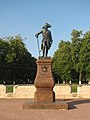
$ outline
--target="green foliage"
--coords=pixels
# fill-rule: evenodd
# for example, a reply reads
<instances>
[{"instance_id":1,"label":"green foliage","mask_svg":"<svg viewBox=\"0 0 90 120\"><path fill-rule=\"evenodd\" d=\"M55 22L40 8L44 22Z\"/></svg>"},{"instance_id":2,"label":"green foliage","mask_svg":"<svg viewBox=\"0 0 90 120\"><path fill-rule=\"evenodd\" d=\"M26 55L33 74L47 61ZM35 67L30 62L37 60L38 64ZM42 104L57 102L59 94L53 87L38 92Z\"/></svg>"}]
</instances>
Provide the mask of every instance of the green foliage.
<instances>
[{"instance_id":1,"label":"green foliage","mask_svg":"<svg viewBox=\"0 0 90 120\"><path fill-rule=\"evenodd\" d=\"M72 35L71 42L67 41L68 42L61 40L58 46L58 48L54 54L53 59L52 57L53 61L53 72L55 76L59 76L60 79L68 81L69 80L75 80L73 79L82 80L90 80L90 31L86 32L83 36L82 31L73 30L71 34Z\"/></svg>"},{"instance_id":2,"label":"green foliage","mask_svg":"<svg viewBox=\"0 0 90 120\"><path fill-rule=\"evenodd\" d=\"M15 39L14 37L10 37L8 38L9 44L8 53L7 51L6 59L8 63L10 63L14 62L18 63L18 61L21 62L19 61L23 61L22 60L25 56L27 53L27 49L25 48L25 44L23 42L22 38L19 36L15 36Z\"/></svg>"},{"instance_id":3,"label":"green foliage","mask_svg":"<svg viewBox=\"0 0 90 120\"><path fill-rule=\"evenodd\" d=\"M9 45L9 44L6 40L0 39L0 63L3 63L1 62L6 63L5 57L6 57Z\"/></svg>"},{"instance_id":4,"label":"green foliage","mask_svg":"<svg viewBox=\"0 0 90 120\"><path fill-rule=\"evenodd\" d=\"M14 82L15 81L17 83L27 83L29 78L30 79L33 81L35 77L36 71L36 62L35 64L36 59L33 57L32 57L31 53L28 52L24 43L23 40L19 34L18 36L12 37L13 36L0 39L0 79L6 82L6 83L10 83L10 84Z\"/></svg>"},{"instance_id":5,"label":"green foliage","mask_svg":"<svg viewBox=\"0 0 90 120\"><path fill-rule=\"evenodd\" d=\"M11 86L7 85L6 88L6 93L13 93L13 86L9 85Z\"/></svg>"},{"instance_id":6,"label":"green foliage","mask_svg":"<svg viewBox=\"0 0 90 120\"><path fill-rule=\"evenodd\" d=\"M86 79L89 80L90 80L90 31L89 31L85 33L84 36L83 40L82 45L81 53L82 55L81 59L83 63L84 70L86 73Z\"/></svg>"},{"instance_id":7,"label":"green foliage","mask_svg":"<svg viewBox=\"0 0 90 120\"><path fill-rule=\"evenodd\" d=\"M66 80L70 80L71 78L71 65L72 67L71 60L71 54L70 50L71 52L70 45L72 43L68 42L62 41L59 43L59 48L55 53L54 57L53 58L53 70L54 74L58 75L58 77L59 75L61 79Z\"/></svg>"},{"instance_id":8,"label":"green foliage","mask_svg":"<svg viewBox=\"0 0 90 120\"><path fill-rule=\"evenodd\" d=\"M77 88L78 84L72 84L71 87L71 92L77 92Z\"/></svg>"}]
</instances>

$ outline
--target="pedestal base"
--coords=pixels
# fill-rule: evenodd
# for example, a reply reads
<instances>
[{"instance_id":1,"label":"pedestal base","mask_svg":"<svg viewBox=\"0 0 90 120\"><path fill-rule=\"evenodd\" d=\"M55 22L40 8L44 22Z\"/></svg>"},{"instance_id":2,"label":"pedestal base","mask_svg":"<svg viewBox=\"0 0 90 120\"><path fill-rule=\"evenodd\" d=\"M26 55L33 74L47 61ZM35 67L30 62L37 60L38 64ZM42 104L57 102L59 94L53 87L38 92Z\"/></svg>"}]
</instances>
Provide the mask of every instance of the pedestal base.
<instances>
[{"instance_id":1,"label":"pedestal base","mask_svg":"<svg viewBox=\"0 0 90 120\"><path fill-rule=\"evenodd\" d=\"M51 90L47 88L41 88L37 89L37 90L34 95L34 101L37 102L55 102L55 95L54 91Z\"/></svg>"},{"instance_id":2,"label":"pedestal base","mask_svg":"<svg viewBox=\"0 0 90 120\"><path fill-rule=\"evenodd\" d=\"M23 109L59 109L68 110L68 104L64 101L48 102L39 102L27 101L25 104L24 102Z\"/></svg>"}]
</instances>

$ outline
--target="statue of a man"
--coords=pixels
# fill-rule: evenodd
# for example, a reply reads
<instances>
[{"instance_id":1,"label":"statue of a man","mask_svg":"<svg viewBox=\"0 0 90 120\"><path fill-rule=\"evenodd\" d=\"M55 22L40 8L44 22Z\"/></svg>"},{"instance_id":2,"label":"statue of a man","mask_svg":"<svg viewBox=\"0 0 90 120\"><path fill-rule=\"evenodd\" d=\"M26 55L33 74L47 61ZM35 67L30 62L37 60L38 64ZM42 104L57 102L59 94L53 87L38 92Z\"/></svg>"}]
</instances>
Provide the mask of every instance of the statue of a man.
<instances>
[{"instance_id":1,"label":"statue of a man","mask_svg":"<svg viewBox=\"0 0 90 120\"><path fill-rule=\"evenodd\" d=\"M38 38L39 34L42 34L43 39L42 37L41 49L43 54L43 57L47 57L48 51L50 48L53 41L52 38L51 33L52 32L47 29L51 27L51 25L47 23L43 26L43 27L41 31L35 35L37 39Z\"/></svg>"}]
</instances>

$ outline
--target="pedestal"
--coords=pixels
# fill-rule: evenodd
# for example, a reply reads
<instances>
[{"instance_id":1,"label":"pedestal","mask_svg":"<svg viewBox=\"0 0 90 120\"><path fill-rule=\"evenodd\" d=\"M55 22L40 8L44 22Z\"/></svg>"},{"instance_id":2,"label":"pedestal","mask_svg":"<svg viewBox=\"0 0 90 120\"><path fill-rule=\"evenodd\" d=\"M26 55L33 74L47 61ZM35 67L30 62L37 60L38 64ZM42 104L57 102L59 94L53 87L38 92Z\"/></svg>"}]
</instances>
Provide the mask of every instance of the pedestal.
<instances>
[{"instance_id":1,"label":"pedestal","mask_svg":"<svg viewBox=\"0 0 90 120\"><path fill-rule=\"evenodd\" d=\"M52 64L52 60L49 58L41 58L37 60L37 73L35 81L35 85L36 89L35 96L34 98L35 102L54 102L55 100L55 94L53 90L54 84L54 79L53 78L51 69L53 68L51 68Z\"/></svg>"},{"instance_id":2,"label":"pedestal","mask_svg":"<svg viewBox=\"0 0 90 120\"><path fill-rule=\"evenodd\" d=\"M27 101L23 106L24 109L68 109L68 104L66 102L62 101L55 102L55 94L53 90L54 85L55 85L52 73L52 61L50 57L45 57L47 58L43 57L45 58L39 58L37 61L37 73L34 84L35 84L36 90L35 94L34 95L34 101Z\"/></svg>"}]
</instances>

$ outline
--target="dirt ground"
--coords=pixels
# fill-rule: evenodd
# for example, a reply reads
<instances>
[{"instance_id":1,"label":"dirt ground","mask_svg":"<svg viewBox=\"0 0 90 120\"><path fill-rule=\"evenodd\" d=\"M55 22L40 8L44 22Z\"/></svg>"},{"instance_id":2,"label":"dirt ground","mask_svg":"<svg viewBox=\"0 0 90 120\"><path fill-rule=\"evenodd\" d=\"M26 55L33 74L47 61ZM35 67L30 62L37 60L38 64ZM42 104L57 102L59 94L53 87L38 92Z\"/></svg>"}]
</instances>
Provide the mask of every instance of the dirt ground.
<instances>
[{"instance_id":1,"label":"dirt ground","mask_svg":"<svg viewBox=\"0 0 90 120\"><path fill-rule=\"evenodd\" d=\"M30 109L22 109L22 107L26 100L24 99L0 99L0 120L90 120L90 100L86 99L88 100L73 100L67 101L69 105L69 110L60 110L46 109L42 110L44 109L34 109L36 110Z\"/></svg>"}]
</instances>

